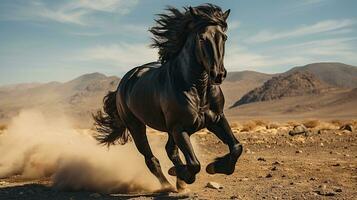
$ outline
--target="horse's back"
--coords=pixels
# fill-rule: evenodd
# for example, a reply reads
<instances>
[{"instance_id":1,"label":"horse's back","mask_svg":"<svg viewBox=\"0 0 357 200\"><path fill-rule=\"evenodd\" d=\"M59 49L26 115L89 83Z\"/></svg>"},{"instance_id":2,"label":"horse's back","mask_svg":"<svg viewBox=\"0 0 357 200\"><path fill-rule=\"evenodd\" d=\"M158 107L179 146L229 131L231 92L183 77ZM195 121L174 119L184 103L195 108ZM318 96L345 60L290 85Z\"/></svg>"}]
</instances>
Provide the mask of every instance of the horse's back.
<instances>
[{"instance_id":1,"label":"horse's back","mask_svg":"<svg viewBox=\"0 0 357 200\"><path fill-rule=\"evenodd\" d=\"M161 113L162 113L160 102L160 94L162 91L162 85L160 81L162 75L161 64L156 62L154 62L139 66L134 68L125 74L118 87L118 94L117 103L123 108L122 112L134 115L135 117L143 123L152 127L153 128L164 131L166 128L164 117Z\"/></svg>"}]
</instances>

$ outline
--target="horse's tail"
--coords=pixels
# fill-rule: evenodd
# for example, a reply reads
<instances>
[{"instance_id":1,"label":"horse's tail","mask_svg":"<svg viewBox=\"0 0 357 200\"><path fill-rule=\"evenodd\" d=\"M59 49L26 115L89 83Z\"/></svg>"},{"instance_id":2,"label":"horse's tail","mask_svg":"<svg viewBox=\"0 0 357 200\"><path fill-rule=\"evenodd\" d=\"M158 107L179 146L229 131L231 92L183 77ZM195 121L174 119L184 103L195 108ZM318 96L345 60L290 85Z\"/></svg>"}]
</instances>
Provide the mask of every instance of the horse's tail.
<instances>
[{"instance_id":1,"label":"horse's tail","mask_svg":"<svg viewBox=\"0 0 357 200\"><path fill-rule=\"evenodd\" d=\"M119 116L116 104L116 91L110 91L103 99L103 111L99 110L95 115L93 113L94 122L95 127L98 132L98 134L94 136L97 141L101 144L107 145L109 146L118 143L122 145L126 143L130 140L130 136L128 131L124 123Z\"/></svg>"}]
</instances>

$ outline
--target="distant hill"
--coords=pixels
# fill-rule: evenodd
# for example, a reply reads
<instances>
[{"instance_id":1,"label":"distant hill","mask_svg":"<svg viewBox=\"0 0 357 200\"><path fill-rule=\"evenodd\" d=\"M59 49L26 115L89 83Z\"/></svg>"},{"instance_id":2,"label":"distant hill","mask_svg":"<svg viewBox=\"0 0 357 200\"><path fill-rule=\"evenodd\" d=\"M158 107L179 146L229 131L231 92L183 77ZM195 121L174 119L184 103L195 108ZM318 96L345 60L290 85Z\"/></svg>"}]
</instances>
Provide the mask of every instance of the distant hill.
<instances>
[{"instance_id":1,"label":"distant hill","mask_svg":"<svg viewBox=\"0 0 357 200\"><path fill-rule=\"evenodd\" d=\"M257 112L263 112L276 114L302 112L310 112L310 108L318 109L326 105L325 111L333 110L334 114L351 113L356 100L356 89L349 93L351 87L357 87L356 78L356 67L338 63L317 63L300 67L296 67L282 74L267 74L253 71L229 72L226 79L221 86L225 96L226 102L226 108L238 104L237 100L241 99L247 93L249 97L244 97L244 102L253 102L265 99L279 99L267 102L259 102L246 104L230 109L226 109L227 116L233 117L238 115L243 117L249 114L256 116ZM5 123L23 109L35 108L43 110L47 112L64 113L73 119L72 122L79 126L83 126L87 127L91 125L91 113L102 107L102 100L105 94L110 90L115 90L121 78L114 76L108 76L98 73L91 73L79 77L65 83L57 82L20 84L4 86L0 86L0 124ZM342 87L346 89L329 90L325 93L323 88L328 87ZM280 77L290 75L292 82ZM343 111L343 105L349 108ZM293 96L302 94L304 96ZM312 98L310 94L315 94ZM305 75L296 75L296 73Z\"/></svg>"},{"instance_id":2,"label":"distant hill","mask_svg":"<svg viewBox=\"0 0 357 200\"><path fill-rule=\"evenodd\" d=\"M227 76L221 87L225 96L226 106L227 107L231 106L238 99L246 93L251 90L262 85L264 82L268 80L275 75L271 74L267 74L258 72L250 71L242 71L240 72L228 72Z\"/></svg>"},{"instance_id":3,"label":"distant hill","mask_svg":"<svg viewBox=\"0 0 357 200\"><path fill-rule=\"evenodd\" d=\"M250 103L261 101L268 101L280 99L284 97L290 97L306 95L317 94L321 93L325 89L330 88L327 84L321 81L313 74L307 71L296 71L289 74L285 74L274 77L267 81L260 87L256 88L252 90L246 94L231 107L233 107L245 104Z\"/></svg>"},{"instance_id":4,"label":"distant hill","mask_svg":"<svg viewBox=\"0 0 357 200\"><path fill-rule=\"evenodd\" d=\"M10 86L0 87L0 120L6 120L17 114L22 109L36 108L47 111L64 113L69 116L73 117L73 119L80 119L81 123L84 121L89 122L91 117L91 113L98 109L102 106L102 100L107 91L116 89L117 86L120 80L118 77L112 76L108 77L103 74L97 73L92 73L81 76L65 83L53 82L42 84L31 84L28 86L25 84L14 86Z\"/></svg>"},{"instance_id":5,"label":"distant hill","mask_svg":"<svg viewBox=\"0 0 357 200\"><path fill-rule=\"evenodd\" d=\"M295 67L285 73L285 74L289 74L294 72L297 71L307 71L313 74L319 79L327 83L332 86L336 87L347 88L356 88L357 86L357 67L340 63L312 63L314 64L310 64L303 66L299 67Z\"/></svg>"}]
</instances>

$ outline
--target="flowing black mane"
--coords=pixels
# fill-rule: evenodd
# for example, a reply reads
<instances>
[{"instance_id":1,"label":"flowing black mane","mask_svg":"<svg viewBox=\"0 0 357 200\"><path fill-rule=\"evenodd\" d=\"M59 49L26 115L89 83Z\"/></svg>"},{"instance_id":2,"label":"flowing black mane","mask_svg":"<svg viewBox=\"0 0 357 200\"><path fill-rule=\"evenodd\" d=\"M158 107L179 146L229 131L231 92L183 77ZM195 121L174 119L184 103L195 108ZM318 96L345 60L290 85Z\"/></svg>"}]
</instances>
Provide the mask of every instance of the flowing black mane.
<instances>
[{"instance_id":1,"label":"flowing black mane","mask_svg":"<svg viewBox=\"0 0 357 200\"><path fill-rule=\"evenodd\" d=\"M223 16L223 13L220 7L210 4L203 4L194 8L198 11L196 16L193 16L190 12L190 7L184 7L184 10L182 12L174 7L168 7L166 10L169 12L165 14L158 14L159 18L155 20L157 24L156 26L152 27L149 31L154 35L152 47L159 49L159 60L163 63L171 59L177 55L180 51L184 44L188 35L192 32L204 26L211 24L220 25L224 29L226 29L227 25Z\"/></svg>"}]
</instances>

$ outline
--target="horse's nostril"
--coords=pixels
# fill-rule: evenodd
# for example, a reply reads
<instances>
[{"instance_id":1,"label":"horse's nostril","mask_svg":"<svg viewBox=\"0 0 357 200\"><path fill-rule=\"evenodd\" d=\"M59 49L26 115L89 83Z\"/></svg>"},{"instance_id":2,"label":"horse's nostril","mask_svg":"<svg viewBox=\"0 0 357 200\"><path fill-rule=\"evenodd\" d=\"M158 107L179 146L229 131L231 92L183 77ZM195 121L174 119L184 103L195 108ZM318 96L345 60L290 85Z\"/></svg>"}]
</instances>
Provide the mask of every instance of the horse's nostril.
<instances>
[{"instance_id":1,"label":"horse's nostril","mask_svg":"<svg viewBox=\"0 0 357 200\"><path fill-rule=\"evenodd\" d=\"M214 71L210 71L210 76L212 77L216 77L216 73Z\"/></svg>"}]
</instances>

